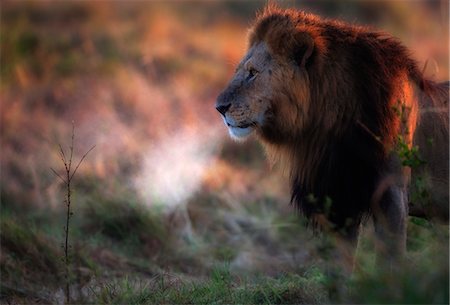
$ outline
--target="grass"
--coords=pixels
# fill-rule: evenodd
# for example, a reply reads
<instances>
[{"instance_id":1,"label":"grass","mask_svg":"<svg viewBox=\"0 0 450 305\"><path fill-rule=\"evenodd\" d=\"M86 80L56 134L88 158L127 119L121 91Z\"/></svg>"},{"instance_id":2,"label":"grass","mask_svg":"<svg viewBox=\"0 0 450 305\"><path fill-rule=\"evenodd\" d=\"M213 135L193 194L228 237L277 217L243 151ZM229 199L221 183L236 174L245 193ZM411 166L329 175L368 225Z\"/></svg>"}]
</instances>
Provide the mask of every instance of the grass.
<instances>
[{"instance_id":1,"label":"grass","mask_svg":"<svg viewBox=\"0 0 450 305\"><path fill-rule=\"evenodd\" d=\"M53 245L54 243L41 234L37 233L30 229L19 224L16 220L10 218L1 220L1 241L3 257L6 263L2 273L6 278L19 275L26 278L31 274L27 274L26 270L31 269L37 272L40 276L36 280L36 284L41 280L52 280L52 282L58 282L59 278L58 270L59 254L57 250ZM14 266L18 264L23 268L9 268L9 266Z\"/></svg>"},{"instance_id":2,"label":"grass","mask_svg":"<svg viewBox=\"0 0 450 305\"><path fill-rule=\"evenodd\" d=\"M351 288L349 297L353 302L369 304L449 304L448 249L449 248L434 244L429 248L409 255L406 262L393 272L388 270L372 268L364 273L358 274L350 285Z\"/></svg>"},{"instance_id":3,"label":"grass","mask_svg":"<svg viewBox=\"0 0 450 305\"><path fill-rule=\"evenodd\" d=\"M178 229L170 228L165 225L169 216L149 210L138 203L130 195L122 199L106 200L101 198L86 201L80 206L73 224L74 233L73 266L71 273L74 277L72 289L75 301L81 300L104 304L323 304L338 298L342 303L381 304L403 303L416 304L440 304L448 302L448 231L444 228L412 217L409 222L408 255L406 264L397 272L393 273L374 267L373 240L369 230L363 235L358 258L360 268L350 281L337 283L327 276L316 257L310 263L295 267L278 263L279 253L296 253L298 247L307 247L312 250L318 243L317 238L307 240L299 234L301 225L292 218L292 224L276 217L271 220L272 225L262 230L244 224L245 231L240 233L256 244L249 245L250 249L258 249L258 239L269 245L281 248L271 256L267 256L270 250L261 250L260 257L265 264L273 264L276 273L267 273L268 267L253 270L237 268L235 264L245 248L232 243L233 231L224 235L220 229L213 230L195 231L195 240L188 242L177 235ZM35 226L22 226L23 220L13 212L7 212L2 215L1 227L2 257L2 297L11 300L43 301L54 302L53 290L57 290L63 275L62 250L57 247L59 239L48 235L52 228L42 230ZM259 219L270 218L267 209L254 203L247 209ZM192 200L197 204L196 211L209 208L205 197L202 202ZM215 236L223 239L219 244L207 241ZM41 282L46 282L46 290L36 289Z\"/></svg>"},{"instance_id":4,"label":"grass","mask_svg":"<svg viewBox=\"0 0 450 305\"><path fill-rule=\"evenodd\" d=\"M9 299L22 298L29 301L34 300L50 300L52 291L58 287L59 281L63 278L61 266L62 253L55 246L55 241L47 238L42 234L22 225L15 218L2 218L1 223L1 247L2 251L1 260L1 292L2 298ZM46 283L46 288L41 287L42 283Z\"/></svg>"},{"instance_id":5,"label":"grass","mask_svg":"<svg viewBox=\"0 0 450 305\"><path fill-rule=\"evenodd\" d=\"M99 291L97 301L102 304L297 304L301 303L310 304L324 303L325 299L319 276L304 277L297 275L287 274L275 279L274 278L260 277L249 279L235 278L225 264L213 269L208 279L200 283L186 283L177 279L167 278L163 275L156 278L150 283L134 282L128 279L121 280L104 286Z\"/></svg>"},{"instance_id":6,"label":"grass","mask_svg":"<svg viewBox=\"0 0 450 305\"><path fill-rule=\"evenodd\" d=\"M117 244L130 253L141 253L150 257L161 254L165 250L164 247L170 243L170 236L158 213L150 210L129 198L121 200L120 198L107 199L94 197L88 200L81 210L82 223L81 223L83 234L94 235L100 235L104 238L108 239Z\"/></svg>"},{"instance_id":7,"label":"grass","mask_svg":"<svg viewBox=\"0 0 450 305\"><path fill-rule=\"evenodd\" d=\"M80 293L75 292L86 284L92 276L98 273L98 267L92 259L91 250L78 242L72 243L68 256L70 263L66 270L64 250L64 245L59 237L50 236L23 217L2 214L0 235L2 254L0 262L1 278L1 293L2 299L11 300L17 299L17 303L30 303L39 302L50 303L55 301L55 292L62 288L61 283L66 283L67 271L69 276L70 290L78 294L78 298L80 301Z\"/></svg>"},{"instance_id":8,"label":"grass","mask_svg":"<svg viewBox=\"0 0 450 305\"><path fill-rule=\"evenodd\" d=\"M448 304L449 296L448 259L449 255L448 246L448 226L434 224L420 218L410 217L408 223L407 255L403 263L394 270L387 270L374 264L373 245L373 237L366 233L360 244L360 253L358 257L359 269L349 284L349 295L346 297L354 302L365 304Z\"/></svg>"}]
</instances>

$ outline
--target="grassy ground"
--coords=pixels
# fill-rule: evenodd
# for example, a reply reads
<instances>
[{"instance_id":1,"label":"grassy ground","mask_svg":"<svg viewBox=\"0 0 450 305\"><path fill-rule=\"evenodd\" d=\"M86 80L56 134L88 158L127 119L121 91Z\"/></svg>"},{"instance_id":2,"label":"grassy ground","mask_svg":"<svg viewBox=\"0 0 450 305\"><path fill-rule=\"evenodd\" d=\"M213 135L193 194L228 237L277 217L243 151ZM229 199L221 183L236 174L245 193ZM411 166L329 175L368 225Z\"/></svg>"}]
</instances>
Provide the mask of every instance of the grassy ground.
<instances>
[{"instance_id":1,"label":"grassy ground","mask_svg":"<svg viewBox=\"0 0 450 305\"><path fill-rule=\"evenodd\" d=\"M241 211L233 218L260 218L253 222L235 224L235 229L221 217L211 220L210 225L201 220L202 229L197 229L199 219L192 217L192 236L169 224L181 224L173 219L181 215L154 214L132 202L118 201L87 202L85 207L79 207L74 220L72 237L71 292L76 301L109 304L228 304L232 303L247 304L319 304L328 303L331 295L334 301L366 303L410 303L418 304L431 303L442 304L448 302L448 232L446 228L432 227L429 223L410 220L407 263L394 273L377 269L374 264L372 237L368 229L359 248L358 269L353 278L345 282L336 282L325 273L319 253L312 249L319 246L320 236L313 240L302 235L302 228L294 221L279 220L275 217L261 225L261 220L272 216L255 202L251 215ZM63 223L49 219L55 215L19 215L4 208L1 222L2 270L2 298L13 302L53 302L64 298L61 284L64 280L61 244ZM196 213L207 213L212 208L203 201L204 207L196 206Z\"/></svg>"},{"instance_id":2,"label":"grassy ground","mask_svg":"<svg viewBox=\"0 0 450 305\"><path fill-rule=\"evenodd\" d=\"M65 303L65 277L62 246L65 222L64 187L49 167L62 171L58 143L68 148L73 120L75 127L75 161L93 145L97 145L79 169L73 184L73 214L70 230L70 289L73 302L81 304L231 304L323 304L332 302L351 303L448 303L448 227L417 219L409 219L408 254L405 264L395 272L382 271L374 265L372 232L368 223L358 251L358 268L351 280L336 279L324 270L326 239L307 230L290 205L286 177L268 167L261 147L253 139L243 145L230 141L212 105L245 50L245 29L262 2L237 3L233 2L208 3L116 2L95 1L58 3L34 2L2 2L0 35L1 47L1 213L0 302L14 304ZM434 58L441 69L437 72L429 64L429 74L439 79L448 78L448 44L442 40L441 11L437 5L404 2L386 3L377 1L346 4L305 2L307 8L324 14L377 25L399 36L423 62L429 57Z\"/></svg>"}]
</instances>

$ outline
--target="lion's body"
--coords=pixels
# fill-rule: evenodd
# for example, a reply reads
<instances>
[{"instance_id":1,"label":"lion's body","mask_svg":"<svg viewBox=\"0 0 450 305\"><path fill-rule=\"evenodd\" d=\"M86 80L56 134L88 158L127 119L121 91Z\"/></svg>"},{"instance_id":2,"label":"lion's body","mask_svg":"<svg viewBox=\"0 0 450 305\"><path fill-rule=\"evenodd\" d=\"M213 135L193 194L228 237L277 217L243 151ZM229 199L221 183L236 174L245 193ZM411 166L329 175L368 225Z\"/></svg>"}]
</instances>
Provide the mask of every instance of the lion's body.
<instances>
[{"instance_id":1,"label":"lion's body","mask_svg":"<svg viewBox=\"0 0 450 305\"><path fill-rule=\"evenodd\" d=\"M424 137L435 136L428 131L438 134L437 142L443 147L448 144L448 128L441 129L446 116L439 115L442 122L424 123L426 114L420 112L420 107L433 109L443 101L421 102L424 89L435 92L433 83L424 80L415 62L399 41L389 35L334 21L330 21L302 12L268 7L256 20L249 34L249 49L229 86L218 98L217 107L222 114L232 136L239 138L244 137L254 131L265 146L270 157L281 161L291 174L292 200L309 219L342 234L349 242L356 239L360 222L366 216L373 214L379 237L389 244L387 252L394 255L404 250L410 170L402 165L402 160L396 151L399 139L410 149L413 142L422 143ZM447 187L448 201L448 148L437 156L442 159L447 154L447 172L430 175ZM426 171L435 171L440 165L431 162ZM448 94L437 94L444 102L448 99ZM439 199L446 197L443 191ZM419 136L414 136L417 127Z\"/></svg>"},{"instance_id":2,"label":"lion's body","mask_svg":"<svg viewBox=\"0 0 450 305\"><path fill-rule=\"evenodd\" d=\"M431 92L421 93L418 121L414 135L413 144L419 148L420 156L426 162L412 170L411 197L410 215L421 216L431 219L437 219L448 223L449 217L449 110L448 106L449 82L433 87Z\"/></svg>"}]
</instances>

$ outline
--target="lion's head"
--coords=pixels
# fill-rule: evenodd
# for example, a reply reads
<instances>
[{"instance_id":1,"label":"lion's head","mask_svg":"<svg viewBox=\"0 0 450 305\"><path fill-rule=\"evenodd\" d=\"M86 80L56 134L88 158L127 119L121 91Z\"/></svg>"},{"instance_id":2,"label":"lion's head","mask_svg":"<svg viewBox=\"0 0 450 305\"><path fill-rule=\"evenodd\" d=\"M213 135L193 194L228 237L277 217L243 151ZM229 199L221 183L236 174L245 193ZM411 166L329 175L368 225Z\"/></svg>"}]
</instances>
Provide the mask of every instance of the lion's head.
<instances>
[{"instance_id":1,"label":"lion's head","mask_svg":"<svg viewBox=\"0 0 450 305\"><path fill-rule=\"evenodd\" d=\"M295 138L299 130L305 124L310 105L309 96L309 78L307 70L315 63L322 53L323 46L320 38L314 39L315 30L310 26L296 24L291 16L282 13L276 14L266 9L265 14L273 17L267 18L261 16L251 30L249 36L248 51L239 64L233 77L226 89L221 93L217 100L216 108L222 115L232 137L238 139L244 139L254 131L265 140L278 143L288 140L285 136Z\"/></svg>"},{"instance_id":2,"label":"lion's head","mask_svg":"<svg viewBox=\"0 0 450 305\"><path fill-rule=\"evenodd\" d=\"M273 112L272 98L274 89L274 85L271 81L271 74L273 74L275 66L270 51L265 43L261 43L251 47L247 54L237 67L235 74L229 85L220 95L217 100L216 108L222 115L225 123L228 127L231 136L238 139L246 137L256 130L267 124L270 119L274 117L271 113Z\"/></svg>"}]
</instances>

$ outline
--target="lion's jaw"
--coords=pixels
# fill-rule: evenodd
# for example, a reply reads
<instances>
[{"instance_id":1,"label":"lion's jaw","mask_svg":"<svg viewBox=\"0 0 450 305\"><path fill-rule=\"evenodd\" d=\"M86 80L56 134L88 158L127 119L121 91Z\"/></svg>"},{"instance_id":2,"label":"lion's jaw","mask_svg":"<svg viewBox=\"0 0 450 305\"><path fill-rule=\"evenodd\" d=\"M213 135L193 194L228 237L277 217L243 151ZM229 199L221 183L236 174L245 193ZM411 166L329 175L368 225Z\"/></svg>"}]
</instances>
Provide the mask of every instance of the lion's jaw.
<instances>
[{"instance_id":1,"label":"lion's jaw","mask_svg":"<svg viewBox=\"0 0 450 305\"><path fill-rule=\"evenodd\" d=\"M255 123L247 124L243 124L245 125L236 122L233 118L229 117L227 118L226 114L223 118L225 124L228 128L228 131L230 135L233 139L240 140L244 140L248 138L253 132L255 128Z\"/></svg>"},{"instance_id":2,"label":"lion's jaw","mask_svg":"<svg viewBox=\"0 0 450 305\"><path fill-rule=\"evenodd\" d=\"M239 140L244 140L256 130L261 129L267 120L268 114L271 110L271 93L272 91L270 79L272 72L273 61L265 43L260 43L250 48L237 68L232 80L224 91L218 96L216 104L216 108L222 115L225 124L228 128L229 133L232 138Z\"/></svg>"},{"instance_id":3,"label":"lion's jaw","mask_svg":"<svg viewBox=\"0 0 450 305\"><path fill-rule=\"evenodd\" d=\"M247 109L244 107L237 106L232 109L223 115L222 114L223 120L228 129L229 134L234 140L242 141L248 138L254 131L262 126L264 122L265 118L265 111L252 111L252 109Z\"/></svg>"}]
</instances>

